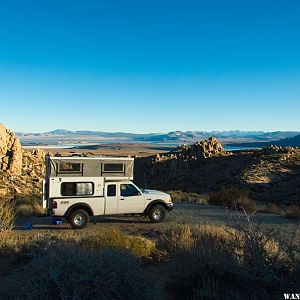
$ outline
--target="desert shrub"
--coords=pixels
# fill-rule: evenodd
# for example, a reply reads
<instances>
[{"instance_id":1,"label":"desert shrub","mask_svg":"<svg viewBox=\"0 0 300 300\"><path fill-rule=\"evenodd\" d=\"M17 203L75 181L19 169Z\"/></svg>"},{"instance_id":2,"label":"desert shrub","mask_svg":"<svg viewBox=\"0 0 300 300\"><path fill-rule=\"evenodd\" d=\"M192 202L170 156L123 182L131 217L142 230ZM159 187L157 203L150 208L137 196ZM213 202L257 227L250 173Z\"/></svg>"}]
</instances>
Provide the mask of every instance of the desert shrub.
<instances>
[{"instance_id":1,"label":"desert shrub","mask_svg":"<svg viewBox=\"0 0 300 300\"><path fill-rule=\"evenodd\" d=\"M45 251L38 253L23 268L15 277L14 283L15 297L22 299L162 299L162 291L159 286L153 283L143 272L138 259L128 253L121 251L105 251L97 252L75 247L70 244L64 243L58 243Z\"/></svg>"},{"instance_id":2,"label":"desert shrub","mask_svg":"<svg viewBox=\"0 0 300 300\"><path fill-rule=\"evenodd\" d=\"M16 217L16 209L15 204L13 201L9 200L3 200L1 201L0 202L0 232L7 231L11 230L14 226Z\"/></svg>"},{"instance_id":3,"label":"desert shrub","mask_svg":"<svg viewBox=\"0 0 300 300\"><path fill-rule=\"evenodd\" d=\"M4 231L6 232L1 232L0 241L0 255L7 255L15 252L17 249L19 245L19 236L13 232L9 231Z\"/></svg>"},{"instance_id":4,"label":"desert shrub","mask_svg":"<svg viewBox=\"0 0 300 300\"><path fill-rule=\"evenodd\" d=\"M281 250L279 243L274 240L269 233L247 222L237 223L235 227L200 226L192 228L185 225L166 230L160 238L158 245L159 249L167 251L170 255L171 277L167 289L172 299L258 299L273 296L282 296L282 290L293 290L298 286L299 264Z\"/></svg>"},{"instance_id":5,"label":"desert shrub","mask_svg":"<svg viewBox=\"0 0 300 300\"><path fill-rule=\"evenodd\" d=\"M0 237L0 254L12 255L15 257L31 257L36 252L44 251L47 248L51 247L51 243L55 242L55 241L59 240L58 236L49 233L45 234L30 234L30 232L26 233L24 232L20 233L15 231L6 231L1 233Z\"/></svg>"},{"instance_id":6,"label":"desert shrub","mask_svg":"<svg viewBox=\"0 0 300 300\"><path fill-rule=\"evenodd\" d=\"M17 214L18 216L27 217L32 215L33 213L32 207L26 204L22 204L17 207Z\"/></svg>"},{"instance_id":7,"label":"desert shrub","mask_svg":"<svg viewBox=\"0 0 300 300\"><path fill-rule=\"evenodd\" d=\"M285 217L297 220L300 220L300 210L299 206L294 205L290 205L285 208L284 215Z\"/></svg>"},{"instance_id":8,"label":"desert shrub","mask_svg":"<svg viewBox=\"0 0 300 300\"><path fill-rule=\"evenodd\" d=\"M45 213L45 211L42 206L42 204L41 195L31 194L27 194L29 195L24 195L15 197L16 205L18 207L22 207L27 206L27 213L29 213L29 207L31 210L31 214L29 215L36 215Z\"/></svg>"},{"instance_id":9,"label":"desert shrub","mask_svg":"<svg viewBox=\"0 0 300 300\"><path fill-rule=\"evenodd\" d=\"M145 238L138 236L130 236L123 233L119 230L114 228L109 230L103 230L95 235L83 238L78 242L83 248L91 250L108 249L115 249L129 251L133 255L139 257L148 257L155 252L155 244L151 241Z\"/></svg>"},{"instance_id":10,"label":"desert shrub","mask_svg":"<svg viewBox=\"0 0 300 300\"><path fill-rule=\"evenodd\" d=\"M195 202L201 204L207 204L207 197L206 197L203 195L202 195L195 193L184 192L179 190L172 190L166 192L171 195L172 201L176 202L181 201Z\"/></svg>"},{"instance_id":11,"label":"desert shrub","mask_svg":"<svg viewBox=\"0 0 300 300\"><path fill-rule=\"evenodd\" d=\"M244 210L248 212L254 212L256 209L256 205L255 201L251 199L249 195L249 191L232 187L228 187L230 188L222 188L221 191L211 194L208 201L211 204L216 205L220 205L225 206L231 209L242 210Z\"/></svg>"},{"instance_id":12,"label":"desert shrub","mask_svg":"<svg viewBox=\"0 0 300 300\"><path fill-rule=\"evenodd\" d=\"M262 212L273 214L280 215L282 215L282 210L280 206L274 203L268 203L262 210Z\"/></svg>"},{"instance_id":13,"label":"desert shrub","mask_svg":"<svg viewBox=\"0 0 300 300\"><path fill-rule=\"evenodd\" d=\"M177 225L176 227L167 229L164 232L162 236L160 236L158 243L158 247L162 250L172 253L178 249L187 248L188 248L192 245L194 241L192 236L192 232L190 226L186 225Z\"/></svg>"}]
</instances>

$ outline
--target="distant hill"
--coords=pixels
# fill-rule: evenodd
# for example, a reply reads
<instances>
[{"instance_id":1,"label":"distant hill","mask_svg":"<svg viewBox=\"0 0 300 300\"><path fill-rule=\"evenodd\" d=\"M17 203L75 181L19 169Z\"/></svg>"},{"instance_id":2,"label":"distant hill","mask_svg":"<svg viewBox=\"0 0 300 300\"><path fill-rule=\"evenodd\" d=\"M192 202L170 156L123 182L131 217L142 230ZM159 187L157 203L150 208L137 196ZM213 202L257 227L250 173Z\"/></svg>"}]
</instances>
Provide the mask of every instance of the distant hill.
<instances>
[{"instance_id":1,"label":"distant hill","mask_svg":"<svg viewBox=\"0 0 300 300\"><path fill-rule=\"evenodd\" d=\"M269 142L258 142L246 143L242 143L230 144L230 146L243 147L266 147L272 145L281 146L300 147L300 133L299 135L289 138L284 138L282 139Z\"/></svg>"}]
</instances>

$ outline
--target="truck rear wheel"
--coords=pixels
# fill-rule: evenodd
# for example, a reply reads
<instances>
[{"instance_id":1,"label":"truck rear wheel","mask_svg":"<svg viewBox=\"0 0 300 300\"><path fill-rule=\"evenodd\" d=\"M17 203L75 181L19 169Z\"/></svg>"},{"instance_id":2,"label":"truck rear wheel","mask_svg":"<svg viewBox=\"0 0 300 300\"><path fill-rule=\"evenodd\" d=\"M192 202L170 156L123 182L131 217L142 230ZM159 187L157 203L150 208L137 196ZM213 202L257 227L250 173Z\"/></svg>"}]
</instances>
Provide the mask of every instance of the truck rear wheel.
<instances>
[{"instance_id":1,"label":"truck rear wheel","mask_svg":"<svg viewBox=\"0 0 300 300\"><path fill-rule=\"evenodd\" d=\"M165 208L161 205L159 204L155 204L150 210L148 216L151 222L156 223L162 222L164 221L166 216L166 212Z\"/></svg>"},{"instance_id":2,"label":"truck rear wheel","mask_svg":"<svg viewBox=\"0 0 300 300\"><path fill-rule=\"evenodd\" d=\"M86 210L80 209L79 209L72 212L68 219L71 226L75 229L81 229L85 227L86 227L89 222L89 215Z\"/></svg>"}]
</instances>

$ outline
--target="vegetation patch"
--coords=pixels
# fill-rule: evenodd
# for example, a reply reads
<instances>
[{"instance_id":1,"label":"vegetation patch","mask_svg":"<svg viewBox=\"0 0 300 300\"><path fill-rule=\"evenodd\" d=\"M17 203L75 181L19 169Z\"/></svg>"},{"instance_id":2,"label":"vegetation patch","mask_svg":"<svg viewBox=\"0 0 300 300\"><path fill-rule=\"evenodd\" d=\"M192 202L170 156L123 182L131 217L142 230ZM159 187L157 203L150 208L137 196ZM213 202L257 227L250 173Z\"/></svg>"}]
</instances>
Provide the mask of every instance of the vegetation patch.
<instances>
[{"instance_id":1,"label":"vegetation patch","mask_svg":"<svg viewBox=\"0 0 300 300\"><path fill-rule=\"evenodd\" d=\"M249 213L255 212L256 210L256 205L255 201L250 198L250 194L248 190L238 189L234 187L231 187L227 188L223 188L218 192L211 194L208 200L209 203L215 205L219 205L224 206L231 209L240 210L244 210Z\"/></svg>"},{"instance_id":2,"label":"vegetation patch","mask_svg":"<svg viewBox=\"0 0 300 300\"><path fill-rule=\"evenodd\" d=\"M156 251L155 243L143 237L126 235L119 230L115 228L110 230L103 230L95 235L86 237L81 239L79 243L83 248L90 250L112 249L119 250L124 250L129 252L133 255L139 257L148 257L152 255Z\"/></svg>"},{"instance_id":3,"label":"vegetation patch","mask_svg":"<svg viewBox=\"0 0 300 300\"><path fill-rule=\"evenodd\" d=\"M6 231L10 231L14 226L16 217L16 207L13 201L0 199L0 232Z\"/></svg>"},{"instance_id":4,"label":"vegetation patch","mask_svg":"<svg viewBox=\"0 0 300 300\"><path fill-rule=\"evenodd\" d=\"M291 205L287 207L286 207L284 211L284 216L291 219L300 220L300 210L299 206L295 205Z\"/></svg>"},{"instance_id":5,"label":"vegetation patch","mask_svg":"<svg viewBox=\"0 0 300 300\"><path fill-rule=\"evenodd\" d=\"M207 197L204 195L199 194L195 193L184 192L179 190L171 190L166 192L169 194L170 194L171 197L173 202L185 201L190 202L194 202L200 204L207 204L208 197Z\"/></svg>"},{"instance_id":6,"label":"vegetation patch","mask_svg":"<svg viewBox=\"0 0 300 300\"><path fill-rule=\"evenodd\" d=\"M159 249L167 251L170 257L170 271L171 277L168 282L166 289L171 299L262 299L266 297L282 297L282 290L296 290L298 285L298 277L300 270L299 260L295 259L295 252L281 249L281 244L272 238L269 232L246 222L235 227L196 226L192 228L186 225L174 227L165 231L158 243Z\"/></svg>"},{"instance_id":7,"label":"vegetation patch","mask_svg":"<svg viewBox=\"0 0 300 300\"><path fill-rule=\"evenodd\" d=\"M163 294L161 288L145 275L138 259L126 252L120 251L100 251L102 252L90 251L65 242L63 243L55 243L45 251L36 252L31 259L14 278L14 288L16 297L22 299L162 299Z\"/></svg>"},{"instance_id":8,"label":"vegetation patch","mask_svg":"<svg viewBox=\"0 0 300 300\"><path fill-rule=\"evenodd\" d=\"M44 214L46 212L45 211L42 206L41 195L35 194L27 194L22 196L18 195L14 197L14 200L18 209L18 214L25 217L27 216Z\"/></svg>"}]
</instances>

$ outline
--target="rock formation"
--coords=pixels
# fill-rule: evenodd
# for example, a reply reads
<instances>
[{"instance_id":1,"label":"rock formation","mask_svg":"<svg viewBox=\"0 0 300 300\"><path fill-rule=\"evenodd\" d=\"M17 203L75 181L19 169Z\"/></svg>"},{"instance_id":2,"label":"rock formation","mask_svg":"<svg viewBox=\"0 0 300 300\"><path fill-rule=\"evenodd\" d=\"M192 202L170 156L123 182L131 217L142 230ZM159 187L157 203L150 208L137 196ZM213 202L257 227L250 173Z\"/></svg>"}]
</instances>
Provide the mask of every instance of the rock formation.
<instances>
[{"instance_id":1,"label":"rock formation","mask_svg":"<svg viewBox=\"0 0 300 300\"><path fill-rule=\"evenodd\" d=\"M26 150L22 149L19 139L16 137L10 129L7 129L0 123L0 196L7 196L5 197L13 196L17 194L24 195L40 194L42 190L42 186L41 183L44 177L45 169L45 152L42 150Z\"/></svg>"},{"instance_id":2,"label":"rock formation","mask_svg":"<svg viewBox=\"0 0 300 300\"><path fill-rule=\"evenodd\" d=\"M154 160L155 162L162 161L170 159L177 159L185 161L189 161L205 159L207 158L221 156L231 155L232 153L229 151L224 150L222 145L215 137L210 137L209 139L197 142L193 144L189 145L184 144L179 146L174 150L170 152L162 154L163 155L157 154Z\"/></svg>"},{"instance_id":3,"label":"rock formation","mask_svg":"<svg viewBox=\"0 0 300 300\"><path fill-rule=\"evenodd\" d=\"M10 129L6 129L0 122L0 170L7 171L12 175L20 175L22 170L22 151L21 144L18 138L14 135Z\"/></svg>"}]
</instances>

